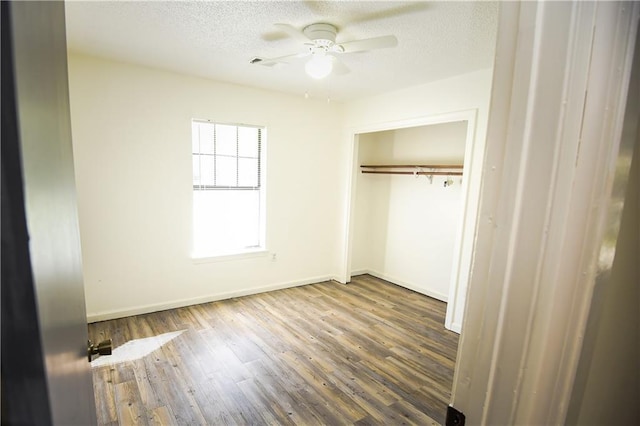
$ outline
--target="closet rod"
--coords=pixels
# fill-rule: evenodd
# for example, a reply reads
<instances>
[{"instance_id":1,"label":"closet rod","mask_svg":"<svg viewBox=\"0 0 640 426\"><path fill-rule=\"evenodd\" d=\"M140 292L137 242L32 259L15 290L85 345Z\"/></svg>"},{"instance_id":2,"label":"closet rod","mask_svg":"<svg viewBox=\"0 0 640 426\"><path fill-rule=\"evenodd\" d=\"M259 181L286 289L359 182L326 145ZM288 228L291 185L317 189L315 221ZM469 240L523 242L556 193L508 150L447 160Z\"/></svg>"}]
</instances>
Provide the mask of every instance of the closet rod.
<instances>
[{"instance_id":1,"label":"closet rod","mask_svg":"<svg viewBox=\"0 0 640 426\"><path fill-rule=\"evenodd\" d=\"M362 174L385 174L408 175L434 175L457 176L462 176L463 174L462 172L454 171L450 172L438 171L430 171L432 172L426 171L415 172L405 171L380 171L366 170L362 170Z\"/></svg>"}]
</instances>

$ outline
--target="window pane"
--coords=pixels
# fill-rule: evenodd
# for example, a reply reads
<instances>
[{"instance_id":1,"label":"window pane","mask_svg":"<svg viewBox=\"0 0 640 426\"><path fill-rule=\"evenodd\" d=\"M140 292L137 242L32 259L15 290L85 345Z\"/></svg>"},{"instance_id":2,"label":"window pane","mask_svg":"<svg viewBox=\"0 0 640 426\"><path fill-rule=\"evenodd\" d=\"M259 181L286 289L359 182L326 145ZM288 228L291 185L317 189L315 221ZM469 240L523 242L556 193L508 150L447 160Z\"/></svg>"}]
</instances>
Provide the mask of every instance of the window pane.
<instances>
[{"instance_id":1,"label":"window pane","mask_svg":"<svg viewBox=\"0 0 640 426\"><path fill-rule=\"evenodd\" d=\"M237 180L236 157L222 157L216 156L216 165L217 169L216 184L218 186L237 186Z\"/></svg>"},{"instance_id":2,"label":"window pane","mask_svg":"<svg viewBox=\"0 0 640 426\"><path fill-rule=\"evenodd\" d=\"M194 155L192 156L193 162L193 185L200 185L201 176L200 163L200 156L198 155Z\"/></svg>"},{"instance_id":3,"label":"window pane","mask_svg":"<svg viewBox=\"0 0 640 426\"><path fill-rule=\"evenodd\" d=\"M238 186L258 187L258 159L238 158Z\"/></svg>"},{"instance_id":4,"label":"window pane","mask_svg":"<svg viewBox=\"0 0 640 426\"><path fill-rule=\"evenodd\" d=\"M193 121L192 124L192 153L199 153L199 146L200 126L198 122Z\"/></svg>"},{"instance_id":5,"label":"window pane","mask_svg":"<svg viewBox=\"0 0 640 426\"><path fill-rule=\"evenodd\" d=\"M196 253L223 253L232 250L260 246L260 191L233 190L226 191L194 191L194 242Z\"/></svg>"},{"instance_id":6,"label":"window pane","mask_svg":"<svg viewBox=\"0 0 640 426\"><path fill-rule=\"evenodd\" d=\"M236 140L237 140L236 130L236 126L222 125L216 125L216 155L225 155L236 156L237 154Z\"/></svg>"},{"instance_id":7,"label":"window pane","mask_svg":"<svg viewBox=\"0 0 640 426\"><path fill-rule=\"evenodd\" d=\"M239 142L238 149L238 155L242 157L248 157L257 158L259 157L258 142L258 128L242 127L238 127L238 138Z\"/></svg>"},{"instance_id":8,"label":"window pane","mask_svg":"<svg viewBox=\"0 0 640 426\"><path fill-rule=\"evenodd\" d=\"M213 162L214 157L209 155L200 155L200 170L201 174L200 179L200 185L214 185L214 160Z\"/></svg>"},{"instance_id":9,"label":"window pane","mask_svg":"<svg viewBox=\"0 0 640 426\"><path fill-rule=\"evenodd\" d=\"M209 123L198 123L199 129L199 153L214 154L214 125ZM192 152L198 152L197 150Z\"/></svg>"}]
</instances>

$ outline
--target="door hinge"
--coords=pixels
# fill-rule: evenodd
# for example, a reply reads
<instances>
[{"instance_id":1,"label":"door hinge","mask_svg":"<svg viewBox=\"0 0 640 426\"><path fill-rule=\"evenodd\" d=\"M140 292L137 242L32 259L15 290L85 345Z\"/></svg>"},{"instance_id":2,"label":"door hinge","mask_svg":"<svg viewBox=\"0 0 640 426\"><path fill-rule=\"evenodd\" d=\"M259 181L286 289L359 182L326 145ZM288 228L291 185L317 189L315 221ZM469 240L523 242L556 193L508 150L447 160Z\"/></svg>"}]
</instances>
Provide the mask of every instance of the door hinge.
<instances>
[{"instance_id":1,"label":"door hinge","mask_svg":"<svg viewBox=\"0 0 640 426\"><path fill-rule=\"evenodd\" d=\"M465 415L461 412L456 409L452 406L448 406L446 415L445 426L465 426Z\"/></svg>"}]
</instances>

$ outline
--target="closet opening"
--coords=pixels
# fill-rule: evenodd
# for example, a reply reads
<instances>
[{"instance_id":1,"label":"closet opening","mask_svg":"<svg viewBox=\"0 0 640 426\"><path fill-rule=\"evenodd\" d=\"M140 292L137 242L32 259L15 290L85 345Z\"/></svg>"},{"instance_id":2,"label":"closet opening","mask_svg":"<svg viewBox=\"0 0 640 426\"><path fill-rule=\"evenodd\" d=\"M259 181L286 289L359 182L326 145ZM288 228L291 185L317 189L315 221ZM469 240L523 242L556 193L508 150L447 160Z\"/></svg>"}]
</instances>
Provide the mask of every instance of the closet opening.
<instances>
[{"instance_id":1,"label":"closet opening","mask_svg":"<svg viewBox=\"0 0 640 426\"><path fill-rule=\"evenodd\" d=\"M471 254L477 214L477 196L482 165L482 152L474 152L476 109L452 114L432 116L358 129L351 134L353 143L351 184L345 258L345 282L350 282L352 275L369 274L447 303L445 328L461 334L466 291L471 263Z\"/></svg>"}]
</instances>

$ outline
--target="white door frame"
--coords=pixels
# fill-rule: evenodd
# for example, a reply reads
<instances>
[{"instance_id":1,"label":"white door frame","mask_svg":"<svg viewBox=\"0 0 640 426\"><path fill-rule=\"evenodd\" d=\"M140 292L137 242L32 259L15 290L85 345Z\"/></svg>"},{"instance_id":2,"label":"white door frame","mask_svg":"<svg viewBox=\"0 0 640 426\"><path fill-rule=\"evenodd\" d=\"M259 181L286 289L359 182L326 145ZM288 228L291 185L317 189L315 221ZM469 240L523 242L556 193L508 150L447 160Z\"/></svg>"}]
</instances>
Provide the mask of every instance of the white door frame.
<instances>
[{"instance_id":1,"label":"white door frame","mask_svg":"<svg viewBox=\"0 0 640 426\"><path fill-rule=\"evenodd\" d=\"M470 188L475 187L479 189L479 185L470 185L471 179L479 179L481 175L481 170L473 170L473 164L482 164L483 149L475 149L476 141L477 109L469 109L460 111L430 115L420 117L366 125L355 127L350 130L348 139L351 143L350 156L351 161L349 193L347 195L348 203L347 228L341 282L345 283L350 281L353 244L355 205L357 190L357 177L360 172L360 167L358 163L359 145L359 135L365 133L394 130L463 121L467 123L462 187L461 212L453 258L449 295L445 324L448 328L460 333L467 285L471 264L471 253L475 231L473 225L476 221L477 209L472 207L477 206L478 194L472 194Z\"/></svg>"},{"instance_id":2,"label":"white door frame","mask_svg":"<svg viewBox=\"0 0 640 426\"><path fill-rule=\"evenodd\" d=\"M473 266L452 391L452 405L465 414L470 424L563 424L567 413L598 268L598 251L603 239L620 140L640 4L629 2L573 2L525 2L501 3L493 87Z\"/></svg>"}]
</instances>

